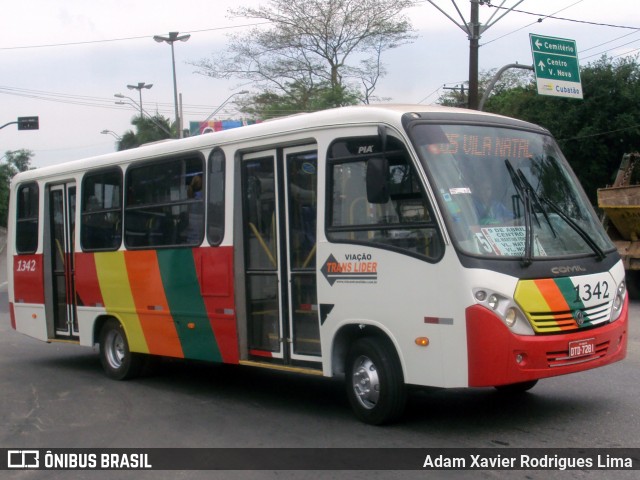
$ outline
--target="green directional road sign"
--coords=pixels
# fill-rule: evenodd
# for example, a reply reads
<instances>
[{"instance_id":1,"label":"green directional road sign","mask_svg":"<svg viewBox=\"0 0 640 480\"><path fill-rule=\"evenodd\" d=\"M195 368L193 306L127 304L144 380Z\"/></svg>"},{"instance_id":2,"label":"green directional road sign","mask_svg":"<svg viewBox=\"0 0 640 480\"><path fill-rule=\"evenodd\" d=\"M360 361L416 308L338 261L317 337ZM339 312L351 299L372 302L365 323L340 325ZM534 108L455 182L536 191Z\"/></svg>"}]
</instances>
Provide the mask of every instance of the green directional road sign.
<instances>
[{"instance_id":1,"label":"green directional road sign","mask_svg":"<svg viewBox=\"0 0 640 480\"><path fill-rule=\"evenodd\" d=\"M537 82L538 94L583 99L583 93L580 76L576 42L573 40L530 34L530 40Z\"/></svg>"}]
</instances>

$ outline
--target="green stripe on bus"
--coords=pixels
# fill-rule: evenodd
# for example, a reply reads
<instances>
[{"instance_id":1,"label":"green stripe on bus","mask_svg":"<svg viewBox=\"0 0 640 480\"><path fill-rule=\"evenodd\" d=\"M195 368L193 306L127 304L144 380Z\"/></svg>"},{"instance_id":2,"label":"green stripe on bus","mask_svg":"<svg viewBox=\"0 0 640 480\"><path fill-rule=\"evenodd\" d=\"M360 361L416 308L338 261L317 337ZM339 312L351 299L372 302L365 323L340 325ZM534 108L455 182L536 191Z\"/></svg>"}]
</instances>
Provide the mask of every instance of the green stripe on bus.
<instances>
[{"instance_id":1,"label":"green stripe on bus","mask_svg":"<svg viewBox=\"0 0 640 480\"><path fill-rule=\"evenodd\" d=\"M584 309L585 307L582 301L579 297L576 292L575 287L570 277L556 278L555 281L569 307L571 310Z\"/></svg>"},{"instance_id":2,"label":"green stripe on bus","mask_svg":"<svg viewBox=\"0 0 640 480\"><path fill-rule=\"evenodd\" d=\"M216 339L207 315L198 280L193 255L191 249L157 250L157 256L166 297L174 320L185 358L220 362L222 359ZM188 328L189 323L195 324L195 328Z\"/></svg>"}]
</instances>

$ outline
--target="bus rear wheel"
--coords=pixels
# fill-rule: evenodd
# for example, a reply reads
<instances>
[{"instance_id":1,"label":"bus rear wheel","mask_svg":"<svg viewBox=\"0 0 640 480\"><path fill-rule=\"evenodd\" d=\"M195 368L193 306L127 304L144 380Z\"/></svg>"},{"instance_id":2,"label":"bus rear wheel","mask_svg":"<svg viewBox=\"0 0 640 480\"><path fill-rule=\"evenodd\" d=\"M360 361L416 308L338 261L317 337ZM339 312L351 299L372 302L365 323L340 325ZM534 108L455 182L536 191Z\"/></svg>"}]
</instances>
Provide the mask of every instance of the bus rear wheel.
<instances>
[{"instance_id":1,"label":"bus rear wheel","mask_svg":"<svg viewBox=\"0 0 640 480\"><path fill-rule=\"evenodd\" d=\"M346 385L348 398L355 415L361 420L368 424L379 425L396 420L404 411L406 400L406 390L401 366L395 351L390 344L377 337L366 337L358 340L353 344L347 356Z\"/></svg>"},{"instance_id":2,"label":"bus rear wheel","mask_svg":"<svg viewBox=\"0 0 640 480\"><path fill-rule=\"evenodd\" d=\"M111 378L117 380L123 380L133 378L139 375L142 369L144 361L143 355L130 352L128 341L122 325L116 319L109 319L103 326L100 335L100 360L106 375Z\"/></svg>"}]
</instances>

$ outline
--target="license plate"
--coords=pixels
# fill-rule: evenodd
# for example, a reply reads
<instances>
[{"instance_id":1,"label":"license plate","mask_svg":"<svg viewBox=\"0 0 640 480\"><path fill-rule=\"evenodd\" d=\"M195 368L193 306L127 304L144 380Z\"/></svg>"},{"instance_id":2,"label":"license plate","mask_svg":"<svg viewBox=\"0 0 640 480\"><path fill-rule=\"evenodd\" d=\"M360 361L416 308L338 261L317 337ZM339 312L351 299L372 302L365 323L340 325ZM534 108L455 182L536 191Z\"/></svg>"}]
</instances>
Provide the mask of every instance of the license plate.
<instances>
[{"instance_id":1,"label":"license plate","mask_svg":"<svg viewBox=\"0 0 640 480\"><path fill-rule=\"evenodd\" d=\"M596 350L595 341L594 337L589 339L580 340L569 342L569 357L572 358L586 356L595 354Z\"/></svg>"}]
</instances>

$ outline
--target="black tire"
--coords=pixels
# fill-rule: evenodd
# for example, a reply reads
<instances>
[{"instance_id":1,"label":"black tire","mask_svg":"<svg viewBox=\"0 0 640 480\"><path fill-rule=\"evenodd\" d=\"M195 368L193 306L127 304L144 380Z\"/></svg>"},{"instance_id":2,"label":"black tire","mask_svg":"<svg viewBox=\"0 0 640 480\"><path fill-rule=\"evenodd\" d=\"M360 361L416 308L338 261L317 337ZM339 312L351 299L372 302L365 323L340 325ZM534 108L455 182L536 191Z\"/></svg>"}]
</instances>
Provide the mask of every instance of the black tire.
<instances>
[{"instance_id":1,"label":"black tire","mask_svg":"<svg viewBox=\"0 0 640 480\"><path fill-rule=\"evenodd\" d=\"M538 382L538 380L533 380L517 383L505 385L495 386L496 390L502 393L507 394L520 394L525 392L533 388Z\"/></svg>"},{"instance_id":2,"label":"black tire","mask_svg":"<svg viewBox=\"0 0 640 480\"><path fill-rule=\"evenodd\" d=\"M400 363L397 355L392 345L388 342L376 337L366 337L358 340L352 345L347 356L346 373L345 381L348 398L355 415L365 423L376 425L388 423L400 417L404 410L406 402L406 388Z\"/></svg>"},{"instance_id":3,"label":"black tire","mask_svg":"<svg viewBox=\"0 0 640 480\"><path fill-rule=\"evenodd\" d=\"M109 319L103 326L100 333L100 360L106 375L111 378L117 380L124 380L133 378L139 375L144 365L144 355L130 352L128 341L122 325L116 319Z\"/></svg>"}]
</instances>

